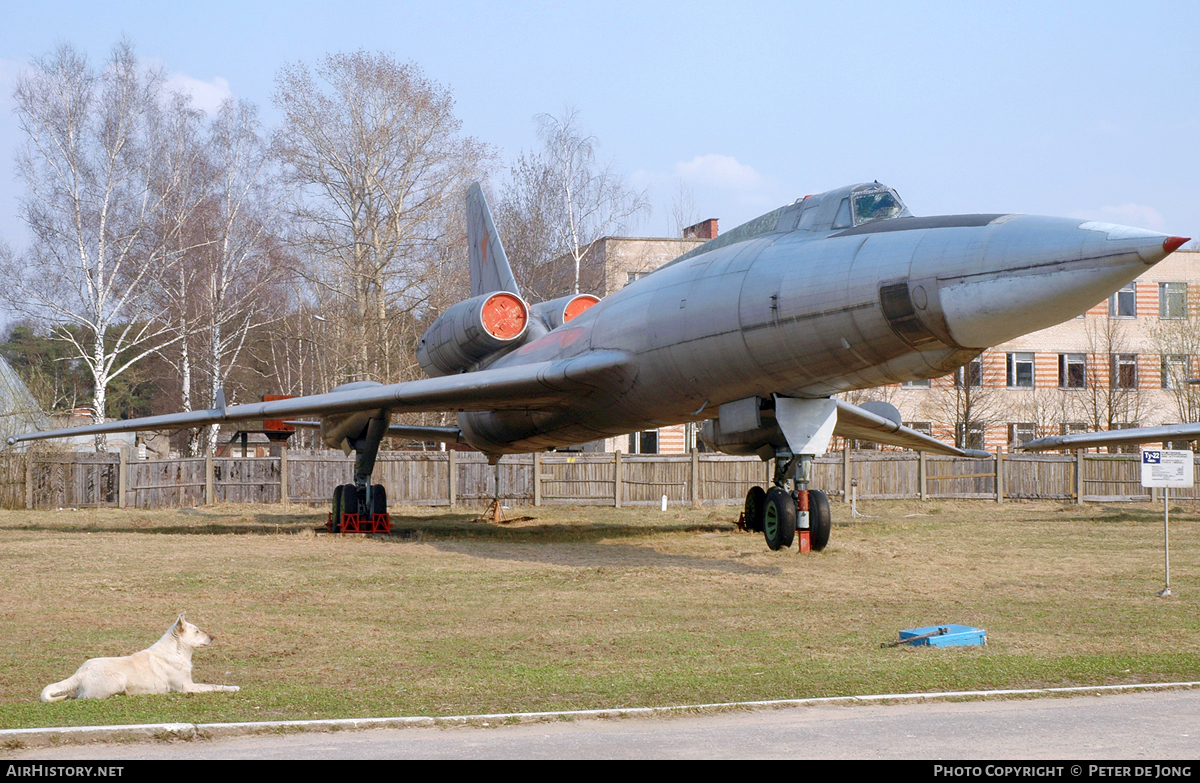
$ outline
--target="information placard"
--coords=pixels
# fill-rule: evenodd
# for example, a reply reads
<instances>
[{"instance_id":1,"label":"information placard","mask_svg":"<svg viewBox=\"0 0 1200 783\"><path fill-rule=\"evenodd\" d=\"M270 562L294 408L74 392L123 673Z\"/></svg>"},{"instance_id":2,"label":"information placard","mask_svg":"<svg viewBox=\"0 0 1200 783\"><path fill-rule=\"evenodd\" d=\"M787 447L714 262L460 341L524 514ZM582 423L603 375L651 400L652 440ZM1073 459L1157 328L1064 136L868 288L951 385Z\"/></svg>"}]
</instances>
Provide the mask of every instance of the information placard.
<instances>
[{"instance_id":1,"label":"information placard","mask_svg":"<svg viewBox=\"0 0 1200 783\"><path fill-rule=\"evenodd\" d=\"M1192 487L1194 482L1193 475L1193 452L1189 450L1143 449L1141 453L1141 483L1143 487Z\"/></svg>"}]
</instances>

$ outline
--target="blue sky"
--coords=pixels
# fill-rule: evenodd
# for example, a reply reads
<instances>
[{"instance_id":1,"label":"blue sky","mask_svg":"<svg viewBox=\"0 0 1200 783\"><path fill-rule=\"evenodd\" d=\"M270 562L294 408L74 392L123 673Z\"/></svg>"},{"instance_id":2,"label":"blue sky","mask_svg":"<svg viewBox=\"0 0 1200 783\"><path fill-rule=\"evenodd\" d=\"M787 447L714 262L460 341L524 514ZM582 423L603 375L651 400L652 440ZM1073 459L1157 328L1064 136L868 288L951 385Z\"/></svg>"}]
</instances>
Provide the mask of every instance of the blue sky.
<instances>
[{"instance_id":1,"label":"blue sky","mask_svg":"<svg viewBox=\"0 0 1200 783\"><path fill-rule=\"evenodd\" d=\"M710 3L372 2L40 2L5 9L0 47L0 235L17 248L24 244L12 160L20 138L11 109L12 81L30 58L70 41L99 63L122 34L205 105L231 95L258 103L269 126L279 118L270 101L275 73L288 61L314 62L328 51L379 50L419 64L428 77L452 89L465 132L494 146L504 162L537 145L533 115L575 105L605 160L611 160L636 187L648 189L654 212L637 233L662 234L670 228L669 205L682 180L693 191L699 217L719 217L723 231L804 194L874 178L896 187L916 214L1011 211L1108 220L1193 237L1200 237L1200 46L1197 42L1200 2Z\"/></svg>"}]
</instances>

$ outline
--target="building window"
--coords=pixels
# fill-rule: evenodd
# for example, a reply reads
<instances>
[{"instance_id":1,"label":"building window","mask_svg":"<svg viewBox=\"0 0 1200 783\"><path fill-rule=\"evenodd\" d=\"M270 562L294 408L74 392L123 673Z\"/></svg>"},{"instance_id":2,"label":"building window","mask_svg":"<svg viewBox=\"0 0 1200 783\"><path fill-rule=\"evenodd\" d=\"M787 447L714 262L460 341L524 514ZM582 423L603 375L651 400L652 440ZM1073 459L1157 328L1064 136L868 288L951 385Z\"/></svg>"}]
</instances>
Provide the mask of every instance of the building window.
<instances>
[{"instance_id":1,"label":"building window","mask_svg":"<svg viewBox=\"0 0 1200 783\"><path fill-rule=\"evenodd\" d=\"M905 389L927 389L931 388L931 384L930 379L919 379L902 382L901 387Z\"/></svg>"},{"instance_id":2,"label":"building window","mask_svg":"<svg viewBox=\"0 0 1200 783\"><path fill-rule=\"evenodd\" d=\"M956 444L957 448L983 450L985 441L985 429L983 423L976 421L956 424Z\"/></svg>"},{"instance_id":3,"label":"building window","mask_svg":"<svg viewBox=\"0 0 1200 783\"><path fill-rule=\"evenodd\" d=\"M902 423L907 427L925 435L932 436L932 423L929 421L909 421Z\"/></svg>"},{"instance_id":4,"label":"building window","mask_svg":"<svg viewBox=\"0 0 1200 783\"><path fill-rule=\"evenodd\" d=\"M962 389L966 384L973 388L981 388L983 384L982 379L982 362L981 357L977 357L966 365L956 370L955 375L955 386ZM964 378L967 380L964 385Z\"/></svg>"},{"instance_id":5,"label":"building window","mask_svg":"<svg viewBox=\"0 0 1200 783\"><path fill-rule=\"evenodd\" d=\"M659 434L657 430L649 430L629 434L628 447L628 453L633 454L658 454L658 444Z\"/></svg>"},{"instance_id":6,"label":"building window","mask_svg":"<svg viewBox=\"0 0 1200 783\"><path fill-rule=\"evenodd\" d=\"M1021 446L1035 439L1036 435L1036 424L1028 422L1008 424L1008 442L1011 447Z\"/></svg>"},{"instance_id":7,"label":"building window","mask_svg":"<svg viewBox=\"0 0 1200 783\"><path fill-rule=\"evenodd\" d=\"M1160 318L1165 319L1185 319L1187 315L1187 284L1183 282L1165 282L1159 284Z\"/></svg>"},{"instance_id":8,"label":"building window","mask_svg":"<svg viewBox=\"0 0 1200 783\"><path fill-rule=\"evenodd\" d=\"M1118 389L1136 389L1138 384L1137 361L1137 354L1113 354L1111 368L1111 387Z\"/></svg>"},{"instance_id":9,"label":"building window","mask_svg":"<svg viewBox=\"0 0 1200 783\"><path fill-rule=\"evenodd\" d=\"M630 284L645 277L649 272L641 271L643 272L627 272L627 280L626 285Z\"/></svg>"},{"instance_id":10,"label":"building window","mask_svg":"<svg viewBox=\"0 0 1200 783\"><path fill-rule=\"evenodd\" d=\"M1034 388L1034 353L1008 353L1007 358L1007 385L1011 388Z\"/></svg>"},{"instance_id":11,"label":"building window","mask_svg":"<svg viewBox=\"0 0 1200 783\"><path fill-rule=\"evenodd\" d=\"M1081 422L1063 422L1060 426L1060 434L1065 435L1088 433L1088 424Z\"/></svg>"},{"instance_id":12,"label":"building window","mask_svg":"<svg viewBox=\"0 0 1200 783\"><path fill-rule=\"evenodd\" d=\"M1136 282L1131 282L1112 295L1109 299L1109 317L1136 317Z\"/></svg>"},{"instance_id":13,"label":"building window","mask_svg":"<svg viewBox=\"0 0 1200 783\"><path fill-rule=\"evenodd\" d=\"M1190 357L1186 355L1162 355L1161 385L1162 389L1181 389L1187 387L1187 380L1190 374Z\"/></svg>"},{"instance_id":14,"label":"building window","mask_svg":"<svg viewBox=\"0 0 1200 783\"><path fill-rule=\"evenodd\" d=\"M1066 389L1079 389L1086 388L1086 354L1059 354L1059 387Z\"/></svg>"}]
</instances>

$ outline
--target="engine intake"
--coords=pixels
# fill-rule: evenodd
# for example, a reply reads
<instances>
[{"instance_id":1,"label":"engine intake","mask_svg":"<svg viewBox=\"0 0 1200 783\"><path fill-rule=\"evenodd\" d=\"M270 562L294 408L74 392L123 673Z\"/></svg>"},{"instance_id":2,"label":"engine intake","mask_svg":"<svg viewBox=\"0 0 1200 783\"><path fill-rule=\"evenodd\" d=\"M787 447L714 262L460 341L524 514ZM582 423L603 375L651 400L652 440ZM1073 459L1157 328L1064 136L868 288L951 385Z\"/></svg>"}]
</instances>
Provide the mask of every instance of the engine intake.
<instances>
[{"instance_id":1,"label":"engine intake","mask_svg":"<svg viewBox=\"0 0 1200 783\"><path fill-rule=\"evenodd\" d=\"M534 305L530 308L532 313L543 320L548 328L552 330L573 319L600 301L598 297L588 294L578 294L561 297Z\"/></svg>"},{"instance_id":2,"label":"engine intake","mask_svg":"<svg viewBox=\"0 0 1200 783\"><path fill-rule=\"evenodd\" d=\"M465 370L471 365L497 351L520 344L529 326L529 308L519 295L504 291L481 295L458 303L447 309L423 335L417 349L417 357L420 365L427 374L434 377L457 373Z\"/></svg>"}]
</instances>

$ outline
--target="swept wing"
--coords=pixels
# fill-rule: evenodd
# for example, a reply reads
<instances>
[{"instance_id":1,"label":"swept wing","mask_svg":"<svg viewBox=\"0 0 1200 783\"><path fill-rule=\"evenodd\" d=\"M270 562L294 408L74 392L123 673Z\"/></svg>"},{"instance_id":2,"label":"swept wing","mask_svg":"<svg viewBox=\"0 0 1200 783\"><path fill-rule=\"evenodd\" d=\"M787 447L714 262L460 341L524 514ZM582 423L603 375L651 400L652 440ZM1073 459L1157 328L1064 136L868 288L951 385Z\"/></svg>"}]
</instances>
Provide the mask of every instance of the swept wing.
<instances>
[{"instance_id":1,"label":"swept wing","mask_svg":"<svg viewBox=\"0 0 1200 783\"><path fill-rule=\"evenodd\" d=\"M609 391L630 386L637 372L631 355L620 351L594 351L571 358L387 385L374 386L281 400L146 417L25 434L9 439L9 443L66 436L161 429L178 429L218 423L266 419L285 419L296 416L340 414L384 408L393 413L433 411L473 411L546 409L587 398L602 388Z\"/></svg>"},{"instance_id":2,"label":"swept wing","mask_svg":"<svg viewBox=\"0 0 1200 783\"><path fill-rule=\"evenodd\" d=\"M1024 450L1039 451L1058 449L1079 449L1161 442L1191 440L1200 438L1200 423L1188 423L1153 427L1133 428L1047 437L1035 440L1017 448Z\"/></svg>"},{"instance_id":3,"label":"swept wing","mask_svg":"<svg viewBox=\"0 0 1200 783\"><path fill-rule=\"evenodd\" d=\"M837 404L837 421L833 433L838 436L953 456L970 457L990 457L990 452L957 448L884 417L842 400L834 400Z\"/></svg>"}]
</instances>

